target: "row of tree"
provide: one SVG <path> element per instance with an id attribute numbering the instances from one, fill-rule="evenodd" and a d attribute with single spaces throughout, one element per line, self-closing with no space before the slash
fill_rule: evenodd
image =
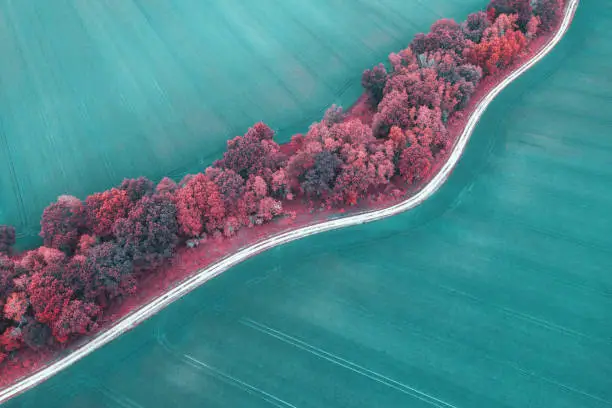
<path id="1" fill-rule="evenodd" d="M 135 293 L 140 278 L 173 256 L 176 246 L 182 243 L 196 244 L 208 236 L 233 236 L 239 229 L 265 223 L 282 214 L 284 201 L 300 199 L 332 206 L 351 205 L 373 193 L 397 196 L 401 185 L 411 185 L 429 177 L 434 164 L 453 144 L 445 125 L 456 112 L 464 108 L 483 77 L 508 67 L 523 53 L 530 39 L 554 27 L 562 12 L 562 0 L 492 0 L 486 11 L 472 14 L 461 24 L 445 19 L 433 24 L 429 33 L 416 35 L 408 48 L 390 55 L 388 66 L 381 64 L 363 73 L 362 82 L 374 115 L 371 123 L 363 123 L 334 106 L 327 111 L 322 121 L 312 125 L 306 134 L 294 136 L 284 153 L 273 139 L 274 133 L 267 125 L 258 122 L 245 135 L 229 140 L 223 157 L 202 173 L 188 176 L 178 183 L 166 178 L 156 185 L 146 178 L 125 180 L 120 186 L 88 197 L 83 201 L 71 196 L 63 196 L 44 210 L 41 222 L 42 247 L 17 255 L 10 253 L 16 237 L 13 227 L 0 226 L 0 361 L 24 346 L 37 349 L 95 331 L 102 313 L 112 302 Z"/>

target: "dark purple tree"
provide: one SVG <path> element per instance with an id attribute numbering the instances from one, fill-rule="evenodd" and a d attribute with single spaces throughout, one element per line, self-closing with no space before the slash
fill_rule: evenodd
<path id="1" fill-rule="evenodd" d="M 475 13 L 470 14 L 465 21 L 461 24 L 461 28 L 466 38 L 476 43 L 480 43 L 484 30 L 490 26 L 490 22 L 485 12 L 480 11 Z"/>
<path id="2" fill-rule="evenodd" d="M 257 123 L 246 132 L 245 136 L 238 136 L 232 139 L 227 142 L 227 150 L 224 154 L 222 159 L 215 162 L 214 166 L 220 168 L 232 170 L 246 180 L 251 175 L 262 175 L 270 174 L 276 170 L 284 163 L 285 159 L 281 152 L 277 143 L 273 141 L 274 132 L 268 126 L 263 123 Z"/>
<path id="3" fill-rule="evenodd" d="M 6 256 L 0 254 L 0 304 L 2 304 L 7 295 L 10 293 L 14 286 L 13 279 L 15 275 L 15 263 L 10 259 Z"/>
<path id="4" fill-rule="evenodd" d="M 540 28 L 545 31 L 549 31 L 554 28 L 555 25 L 559 20 L 562 14 L 563 6 L 562 0 L 535 0 L 533 3 L 533 9 L 534 13 L 540 20 Z"/>
<path id="5" fill-rule="evenodd" d="M 110 241 L 95 246 L 89 249 L 86 256 L 75 256 L 66 269 L 64 280 L 71 288 L 77 298 L 89 301 L 97 301 L 103 304 L 114 298 L 135 293 L 136 285 L 133 275 L 133 265 L 125 250 L 114 242 Z"/>
<path id="6" fill-rule="evenodd" d="M 10 254 L 11 248 L 15 243 L 15 228 L 11 226 L 4 225 L 0 225 L 0 254 L 4 253 L 5 254 Z"/>
<path id="7" fill-rule="evenodd" d="M 533 10 L 531 4 L 532 0 L 491 0 L 486 10 L 495 10 L 495 17 L 499 16 L 499 14 L 517 14 L 518 18 L 517 23 L 519 28 L 522 32 L 526 32 L 527 25 L 533 14 Z"/>
<path id="8" fill-rule="evenodd" d="M 86 231 L 87 219 L 85 207 L 81 201 L 75 197 L 69 196 L 60 196 L 56 202 L 51 204 L 44 210 L 41 221 L 41 230 L 40 234 L 46 247 L 58 249 L 68 254 L 72 254 L 76 248 L 81 234 Z"/>
<path id="9" fill-rule="evenodd" d="M 451 51 L 456 54 L 457 58 L 461 58 L 463 51 L 467 45 L 465 37 L 460 25 L 451 19 L 442 19 L 435 22 L 431 27 L 429 33 L 425 34 L 420 33 L 416 35 L 410 45 L 413 52 L 417 56 L 426 52 L 434 52 L 442 50 Z"/>
<path id="10" fill-rule="evenodd" d="M 483 73 L 481 68 L 477 66 L 470 64 L 464 64 L 459 66 L 458 66 L 456 70 L 456 74 L 461 78 L 462 78 L 468 82 L 472 83 L 473 85 L 477 85 L 482 78 Z"/>
<path id="11" fill-rule="evenodd" d="M 366 92 L 369 101 L 372 106 L 377 106 L 383 96 L 383 91 L 385 87 L 387 79 L 387 71 L 383 64 L 379 64 L 370 70 L 370 69 L 364 71 L 362 75 L 361 83 Z"/>
<path id="12" fill-rule="evenodd" d="M 143 176 L 133 179 L 124 179 L 119 188 L 126 191 L 131 202 L 134 203 L 141 199 L 144 196 L 152 194 L 154 190 L 154 186 L 153 182 L 145 177 L 141 177 Z"/>
<path id="13" fill-rule="evenodd" d="M 334 124 L 341 123 L 344 119 L 346 115 L 345 114 L 342 107 L 341 107 L 334 104 L 327 109 L 324 115 L 323 119 L 328 126 L 333 126 Z"/>
<path id="14" fill-rule="evenodd" d="M 342 164 L 342 161 L 334 154 L 326 150 L 316 154 L 314 165 L 305 172 L 301 183 L 301 187 L 305 195 L 309 197 L 318 197 L 316 198 L 326 197 L 333 190 L 335 181 Z"/>
<path id="15" fill-rule="evenodd" d="M 118 243 L 133 261 L 135 269 L 142 270 L 150 269 L 158 266 L 166 259 L 171 257 L 178 242 L 178 227 L 176 206 L 170 198 L 165 196 L 154 195 L 143 197 L 129 213 L 128 217 L 120 220 L 115 224 L 114 233 Z"/>
<path id="16" fill-rule="evenodd" d="M 234 171 L 230 169 L 208 168 L 206 171 L 206 175 L 218 186 L 218 190 L 222 197 L 224 204 L 224 206 L 229 212 L 236 207 L 238 201 L 244 192 L 245 186 L 245 180 Z"/>

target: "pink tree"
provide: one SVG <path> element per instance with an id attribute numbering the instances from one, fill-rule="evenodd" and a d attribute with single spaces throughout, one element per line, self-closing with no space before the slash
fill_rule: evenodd
<path id="1" fill-rule="evenodd" d="M 378 111 L 373 119 L 372 130 L 377 137 L 386 137 L 393 126 L 403 129 L 409 128 L 412 124 L 412 118 L 417 110 L 409 105 L 407 92 L 391 91 L 382 100 L 378 107 Z"/>
<path id="2" fill-rule="evenodd" d="M 279 201 L 271 197 L 265 197 L 259 201 L 259 206 L 257 214 L 258 219 L 261 222 L 268 222 L 272 220 L 276 216 L 280 215 L 282 212 L 282 203 Z"/>
<path id="3" fill-rule="evenodd" d="M 433 159 L 432 155 L 428 148 L 422 146 L 415 142 L 412 145 L 403 150 L 398 165 L 400 173 L 407 183 L 412 184 L 423 180 L 428 177 L 431 171 Z"/>
<path id="4" fill-rule="evenodd" d="M 178 187 L 177 183 L 173 180 L 167 177 L 164 177 L 158 184 L 156 187 L 156 193 L 160 195 L 170 195 L 174 194 Z"/>
<path id="5" fill-rule="evenodd" d="M 25 314 L 28 306 L 28 301 L 27 301 L 25 293 L 21 292 L 12 292 L 7 299 L 3 310 L 5 318 L 12 320 L 16 322 L 20 322 Z"/>
<path id="6" fill-rule="evenodd" d="M 199 173 L 191 178 L 183 187 L 178 190 L 175 196 L 178 220 L 181 234 L 188 237 L 197 237 L 205 231 L 211 232 L 219 228 L 223 225 L 223 221 L 226 211 L 223 204 L 223 200 L 216 184 L 203 174 Z"/>
<path id="7" fill-rule="evenodd" d="M 63 308 L 57 320 L 54 321 L 51 327 L 54 336 L 58 342 L 63 343 L 67 342 L 69 338 L 75 335 L 86 335 L 96 330 L 98 326 L 96 321 L 102 314 L 102 309 L 94 303 L 90 303 L 79 300 L 72 300 Z"/>
<path id="8" fill-rule="evenodd" d="M 446 151 L 450 146 L 451 142 L 446 128 L 442 120 L 442 113 L 439 108 L 431 109 L 421 105 L 414 120 L 414 125 L 411 130 L 419 144 L 431 150 L 434 156 L 441 152 Z"/>
<path id="9" fill-rule="evenodd" d="M 275 198 L 282 199 L 287 199 L 291 200 L 293 196 L 291 192 L 290 179 L 287 171 L 284 167 L 272 174 L 271 186 L 272 194 Z"/>
<path id="10" fill-rule="evenodd" d="M 344 165 L 336 181 L 332 198 L 332 201 L 336 204 L 340 204 L 355 205 L 360 197 L 362 197 L 367 191 L 370 186 L 367 169 L 364 163 L 360 161 L 359 162 L 355 162 L 350 165 Z"/>

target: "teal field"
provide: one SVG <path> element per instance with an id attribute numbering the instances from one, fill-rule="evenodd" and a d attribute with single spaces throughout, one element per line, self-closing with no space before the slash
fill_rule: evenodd
<path id="1" fill-rule="evenodd" d="M 6 407 L 300 407 L 591 408 L 612 406 L 612 215 L 612 120 L 612 82 L 608 73 L 612 56 L 612 4 L 604 0 L 582 1 L 570 31 L 550 55 L 501 93 L 482 118 L 456 170 L 439 192 L 415 210 L 375 223 L 310 237 L 266 252 L 221 275 L 128 333 L 38 387 L 7 403 Z"/>
<path id="2" fill-rule="evenodd" d="M 0 224 L 12 224 L 18 228 L 20 249 L 37 244 L 41 211 L 61 193 L 82 197 L 120 183 L 124 178 L 144 175 L 156 181 L 167 174 L 177 179 L 189 172 L 196 172 L 221 156 L 227 139 L 242 133 L 255 122 L 264 121 L 279 132 L 279 140 L 288 140 L 291 134 L 304 131 L 333 103 L 349 106 L 361 94 L 360 79 L 362 70 L 386 59 L 388 53 L 405 47 L 417 31 L 425 31 L 440 15 L 463 19 L 468 13 L 484 5 L 484 0 L 389 0 L 371 1 L 311 0 L 307 2 L 296 0 L 121 0 L 87 1 L 80 0 L 20 1 L 0 0 L 0 173 Z"/>

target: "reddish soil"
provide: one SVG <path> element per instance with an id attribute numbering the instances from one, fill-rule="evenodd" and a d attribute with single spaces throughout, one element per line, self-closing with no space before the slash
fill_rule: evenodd
<path id="1" fill-rule="evenodd" d="M 139 278 L 139 290 L 133 297 L 125 299 L 120 303 L 116 303 L 106 310 L 97 332 L 107 329 L 116 321 L 193 275 L 203 268 L 238 250 L 266 237 L 300 227 L 321 222 L 340 215 L 346 215 L 390 206 L 414 194 L 436 174 L 448 158 L 451 149 L 435 163 L 430 178 L 422 181 L 418 186 L 408 187 L 397 180 L 393 183 L 398 191 L 396 197 L 383 199 L 378 195 L 347 209 L 315 208 L 302 202 L 295 201 L 283 206 L 287 215 L 271 223 L 241 230 L 232 239 L 210 238 L 204 245 L 191 249 L 184 247 L 179 248 L 174 258 L 165 266 L 154 272 Z M 30 349 L 21 349 L 18 356 L 7 360 L 0 368 L 0 388 L 5 387 L 69 353 L 73 349 L 88 341 L 88 338 L 83 338 L 64 347 L 36 352 Z M 504 78 L 509 70 L 505 70 L 482 80 L 467 107 L 461 112 L 454 115 L 447 126 L 453 140 L 457 140 L 474 108 L 483 97 Z M 359 118 L 362 122 L 371 124 L 374 113 L 368 105 L 363 94 L 348 111 L 349 118 Z M 550 33 L 536 39 L 530 43 L 529 50 L 515 65 L 516 66 L 528 59 L 546 44 L 558 27 Z M 281 150 L 289 154 L 294 148 L 290 142 L 281 146 Z"/>

